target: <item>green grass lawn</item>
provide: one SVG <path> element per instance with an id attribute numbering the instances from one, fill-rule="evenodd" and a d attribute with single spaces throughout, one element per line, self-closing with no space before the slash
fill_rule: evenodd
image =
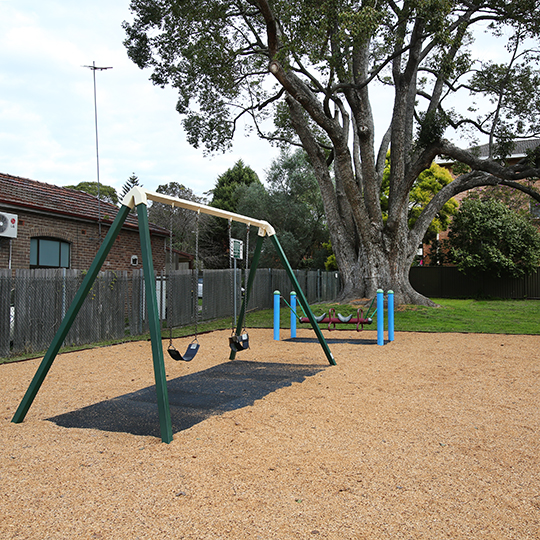
<path id="1" fill-rule="evenodd" d="M 433 299 L 440 307 L 409 306 L 397 306 L 395 313 L 395 331 L 484 333 L 501 334 L 540 334 L 540 300 L 511 300 Z M 263 310 L 247 314 L 247 327 L 273 328 L 273 310 Z M 356 316 L 356 306 L 331 303 L 332 304 L 316 304 L 311 307 L 315 315 L 326 313 L 331 308 L 344 315 L 352 313 Z M 223 319 L 206 323 L 199 324 L 199 331 L 209 331 L 231 327 L 231 320 Z M 290 312 L 288 307 L 282 307 L 280 315 L 280 328 L 290 328 Z M 174 330 L 174 336 L 187 335 L 194 332 L 194 326 Z M 375 330 L 377 317 L 375 313 L 372 325 L 364 328 Z M 298 324 L 298 328 L 309 328 L 309 324 Z M 338 325 L 337 328 L 355 328 L 352 326 Z M 298 313 L 304 315 L 299 308 Z M 163 335 L 169 335 L 164 330 Z"/>
<path id="2" fill-rule="evenodd" d="M 453 300 L 433 299 L 440 307 L 408 306 L 400 306 L 395 309 L 395 332 L 465 332 L 491 334 L 540 334 L 540 300 Z M 247 314 L 247 328 L 273 328 L 273 310 L 263 310 Z M 331 307 L 344 316 L 352 312 L 356 318 L 356 306 L 337 304 L 316 304 L 310 307 L 315 315 L 326 314 Z M 221 320 L 199 325 L 200 329 L 206 331 L 231 327 L 231 320 Z M 288 307 L 282 308 L 280 315 L 280 327 L 290 328 L 290 312 Z M 363 328 L 376 330 L 377 326 L 377 315 L 375 314 L 372 325 Z M 193 327 L 174 331 L 184 335 L 193 331 Z M 298 328 L 309 328 L 309 324 L 298 324 Z M 354 328 L 354 326 L 338 325 L 337 328 Z M 299 314 L 304 315 L 299 308 Z"/>
<path id="3" fill-rule="evenodd" d="M 459 332 L 505 334 L 540 334 L 540 301 L 534 300 L 474 300 L 432 299 L 441 307 L 399 306 L 395 313 L 395 331 L 436 332 Z M 248 315 L 248 326 L 261 327 L 272 327 L 273 317 L 271 309 Z M 318 304 L 311 307 L 316 315 L 326 312 L 332 307 L 342 314 L 356 313 L 356 306 L 329 304 Z M 290 328 L 290 317 L 288 308 L 282 308 L 280 322 L 282 328 Z M 372 325 L 364 327 L 376 329 L 376 314 Z M 298 328 L 309 327 L 305 324 L 298 324 Z M 347 328 L 347 325 L 338 325 L 337 328 Z"/>
<path id="4" fill-rule="evenodd" d="M 469 300 L 433 299 L 442 307 L 432 308 L 413 306 L 404 306 L 395 312 L 395 325 L 396 331 L 451 332 L 486 333 L 497 334 L 540 334 L 540 301 L 536 300 Z"/>

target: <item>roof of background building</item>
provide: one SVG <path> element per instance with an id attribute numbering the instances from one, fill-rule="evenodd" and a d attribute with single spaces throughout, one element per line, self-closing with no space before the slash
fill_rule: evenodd
<path id="1" fill-rule="evenodd" d="M 101 222 L 105 224 L 111 224 L 120 208 L 104 200 L 98 201 L 97 197 L 77 190 L 0 173 L 0 205 L 15 209 L 20 208 L 28 211 L 45 212 L 61 216 L 93 221 L 98 223 L 101 215 Z M 124 224 L 124 227 L 138 230 L 138 220 L 135 214 L 129 214 Z M 168 229 L 150 223 L 150 232 L 159 235 L 169 235 Z"/>
<path id="2" fill-rule="evenodd" d="M 527 140 L 523 140 L 515 141 L 512 153 L 507 157 L 514 158 L 520 158 L 525 157 L 527 151 L 535 148 L 540 145 L 540 139 L 531 139 Z M 489 144 L 485 144 L 477 147 L 480 152 L 478 157 L 487 158 L 489 154 L 488 152 L 489 148 Z"/>

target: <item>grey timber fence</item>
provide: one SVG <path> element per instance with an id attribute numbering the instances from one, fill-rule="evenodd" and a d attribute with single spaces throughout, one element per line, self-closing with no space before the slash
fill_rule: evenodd
<path id="1" fill-rule="evenodd" d="M 10 352 L 10 343 L 13 338 L 13 327 L 14 323 L 13 319 L 12 296 L 12 284 L 12 274 L 11 270 L 0 270 L 0 358 L 9 356 Z"/>
<path id="2" fill-rule="evenodd" d="M 54 270 L 16 270 L 15 275 L 0 277 L 0 296 L 2 304 L 2 321 L 6 315 L 3 309 L 7 297 L 9 301 L 9 332 L 6 333 L 2 324 L 0 337 L 2 356 L 33 353 L 45 350 L 53 338 L 83 278 L 83 272 L 75 270 Z M 128 283 L 127 273 L 106 272 L 99 275 L 64 342 L 65 346 L 78 345 L 121 338 L 125 335 L 125 318 Z"/>
<path id="3" fill-rule="evenodd" d="M 273 306 L 273 295 L 274 291 L 279 290 L 282 296 L 288 297 L 293 288 L 285 270 L 279 269 L 259 269 L 256 274 L 252 294 L 249 300 L 248 310 L 265 309 L 271 309 Z M 341 285 L 340 277 L 338 272 L 331 272 L 300 270 L 295 270 L 294 273 L 309 303 L 323 302 L 332 301 L 336 299 L 339 293 Z"/>
<path id="4" fill-rule="evenodd" d="M 84 273 L 78 270 L 51 269 L 47 270 L 0 270 L 0 358 L 39 354 L 47 349 L 82 281 Z M 135 271 L 131 274 L 107 271 L 99 274 L 64 342 L 63 346 L 76 346 L 143 335 L 149 331 L 143 271 Z M 236 304 L 239 313 L 244 285 L 248 279 L 244 270 L 222 270 L 202 270 L 196 274 L 190 270 L 179 270 L 168 274 L 156 274 L 156 289 L 159 313 L 164 327 L 180 327 L 194 323 L 196 317 L 201 321 L 233 316 L 234 279 L 237 293 Z M 273 290 L 279 290 L 287 297 L 293 288 L 284 269 L 258 269 L 247 310 L 271 309 L 273 305 Z M 295 274 L 309 302 L 331 301 L 336 298 L 340 288 L 339 273 L 298 270 Z"/>
<path id="5" fill-rule="evenodd" d="M 75 270 L 13 270 L 0 269 L 0 359 L 41 353 L 48 348 L 84 276 L 83 272 Z M 149 331 L 146 307 L 146 296 L 142 271 L 136 271 L 131 274 L 111 271 L 100 273 L 65 340 L 64 346 L 76 346 L 143 335 Z M 202 270 L 196 274 L 189 270 L 177 270 L 168 275 L 156 274 L 156 289 L 159 311 L 164 329 L 169 326 L 179 327 L 195 323 L 196 316 L 201 321 L 233 316 L 233 292 L 235 279 L 237 293 L 236 304 L 239 312 L 242 299 L 242 287 L 248 279 L 244 270 L 220 270 Z M 516 299 L 540 299 L 540 271 L 523 279 L 471 278 L 463 275 L 455 267 L 415 267 L 410 270 L 411 285 L 420 293 L 433 298 L 485 297 Z M 284 269 L 257 269 L 247 311 L 273 308 L 273 291 L 277 290 L 288 299 L 292 286 Z M 296 270 L 295 275 L 310 304 L 333 301 L 339 294 L 341 284 L 338 272 Z"/>

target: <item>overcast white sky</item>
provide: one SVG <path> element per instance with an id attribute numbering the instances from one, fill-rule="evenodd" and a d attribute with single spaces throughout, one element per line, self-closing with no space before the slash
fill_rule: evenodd
<path id="1" fill-rule="evenodd" d="M 264 179 L 266 170 L 279 151 L 255 137 L 238 139 L 231 153 L 204 158 L 202 149 L 195 149 L 186 142 L 178 114 L 175 109 L 176 95 L 173 90 L 155 87 L 148 79 L 150 71 L 141 71 L 127 56 L 121 22 L 130 19 L 129 0 L 84 0 L 69 2 L 62 0 L 0 0 L 0 172 L 58 185 L 67 185 L 96 180 L 96 159 L 93 84 L 92 71 L 83 65 L 112 66 L 112 70 L 96 71 L 100 168 L 100 179 L 103 184 L 115 187 L 119 192 L 129 176 L 134 172 L 146 188 L 153 190 L 159 185 L 174 181 L 184 184 L 199 195 L 213 188 L 217 177 L 241 159 Z"/>
<path id="2" fill-rule="evenodd" d="M 148 79 L 150 72 L 140 70 L 128 58 L 122 42 L 125 36 L 121 24 L 123 20 L 130 20 L 129 0 L 84 0 L 69 2 L 62 0 L 0 0 L 0 172 L 59 185 L 67 185 L 96 180 L 96 161 L 93 84 L 92 71 L 84 65 L 112 66 L 112 70 L 96 71 L 101 184 L 114 186 L 119 192 L 129 176 L 134 172 L 146 188 L 153 190 L 159 185 L 174 181 L 182 183 L 199 195 L 213 188 L 217 177 L 241 159 L 255 170 L 263 181 L 272 160 L 279 154 L 277 150 L 254 136 L 237 138 L 232 153 L 204 158 L 202 149 L 194 149 L 186 141 L 175 106 L 177 94 L 171 89 L 156 88 Z M 382 92 L 374 97 L 378 121 L 389 119 L 392 103 Z"/>

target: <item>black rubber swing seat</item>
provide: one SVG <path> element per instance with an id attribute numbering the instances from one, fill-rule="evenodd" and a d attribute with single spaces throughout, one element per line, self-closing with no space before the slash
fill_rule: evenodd
<path id="1" fill-rule="evenodd" d="M 237 352 L 248 349 L 249 347 L 249 337 L 247 333 L 244 333 L 239 336 L 238 335 L 234 335 L 229 338 L 229 345 L 232 351 Z"/>
<path id="2" fill-rule="evenodd" d="M 192 342 L 188 347 L 186 353 L 182 356 L 178 350 L 173 346 L 168 347 L 168 352 L 172 359 L 179 361 L 186 361 L 186 362 L 190 361 L 194 358 L 198 351 L 200 346 L 198 342 Z"/>

